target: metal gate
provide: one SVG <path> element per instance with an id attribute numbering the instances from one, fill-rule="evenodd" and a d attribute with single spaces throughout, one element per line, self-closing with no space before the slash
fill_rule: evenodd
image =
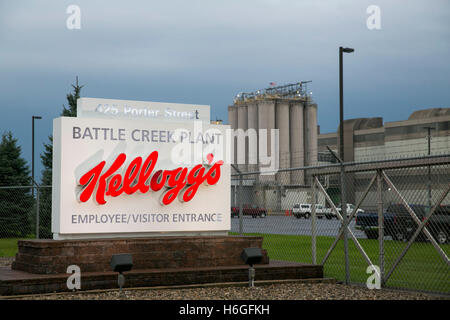
<path id="1" fill-rule="evenodd" d="M 356 282 L 361 283 L 373 272 L 377 276 L 381 287 L 393 287 L 450 293 L 450 263 L 449 259 L 450 209 L 450 159 L 447 155 L 433 157 L 365 163 L 353 163 L 314 170 L 312 188 L 313 200 L 318 192 L 323 194 L 332 212 L 342 222 L 338 233 L 322 258 L 317 261 L 317 221 L 315 205 L 316 201 L 312 201 L 312 260 L 326 266 L 338 243 L 342 240 L 344 249 L 344 279 L 346 283 Z M 338 207 L 332 200 L 330 194 L 321 182 L 324 176 L 332 179 L 332 175 L 339 176 L 339 191 L 342 195 L 341 199 L 352 199 L 351 207 L 345 210 L 346 205 Z M 351 222 L 356 229 L 364 230 L 367 239 L 355 237 L 355 229 L 350 227 Z M 353 251 L 357 251 L 368 269 L 361 268 L 361 263 L 355 263 L 356 258 Z M 350 250 L 348 242 L 350 238 L 356 250 Z M 360 210 L 364 203 L 365 211 Z"/>
<path id="2" fill-rule="evenodd" d="M 450 294 L 450 266 L 449 262 L 450 248 L 450 155 L 395 160 L 337 164 L 308 167 L 283 169 L 273 172 L 273 176 L 262 176 L 260 172 L 235 172 L 232 177 L 232 232 L 239 234 L 259 234 L 264 236 L 263 246 L 267 249 L 271 259 L 324 265 L 324 275 L 348 283 L 367 284 L 369 279 L 378 278 L 381 287 L 399 288 Z M 265 212 L 267 216 L 261 218 L 257 212 Z M 310 214 L 299 207 L 309 208 Z"/>

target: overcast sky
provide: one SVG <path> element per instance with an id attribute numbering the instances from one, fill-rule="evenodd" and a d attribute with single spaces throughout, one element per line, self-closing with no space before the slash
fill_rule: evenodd
<path id="1" fill-rule="evenodd" d="M 305 80 L 313 80 L 309 87 L 318 106 L 318 120 L 322 132 L 336 132 L 338 120 L 338 46 L 355 47 L 355 53 L 345 55 L 345 118 L 382 116 L 385 121 L 404 120 L 415 110 L 431 107 L 450 107 L 450 0 L 371 1 L 279 0 L 99 1 L 88 0 L 54 1 L 34 1 L 0 0 L 0 133 L 11 130 L 22 146 L 25 159 L 31 160 L 31 115 L 43 116 L 36 125 L 36 152 L 40 153 L 52 130 L 52 119 L 59 116 L 76 75 L 84 86 L 81 96 L 120 99 L 205 104 L 211 105 L 211 118 L 227 119 L 227 107 L 238 92 L 267 88 L 272 81 L 280 85 Z M 368 30 L 366 23 L 370 15 L 365 12 L 369 5 L 377 5 L 381 10 L 381 30 Z M 67 6 L 78 5 L 81 10 L 81 29 L 66 28 Z"/>

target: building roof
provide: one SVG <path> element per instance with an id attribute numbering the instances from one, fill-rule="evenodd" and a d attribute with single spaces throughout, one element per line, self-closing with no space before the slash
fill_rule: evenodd
<path id="1" fill-rule="evenodd" d="M 383 118 L 381 117 L 375 117 L 371 118 L 359 118 L 344 120 L 344 127 L 350 125 L 352 126 L 353 130 L 355 130 L 370 129 L 383 127 Z M 339 126 L 338 129 L 339 131 Z"/>
<path id="2" fill-rule="evenodd" d="M 415 120 L 445 116 L 450 116 L 450 108 L 429 108 L 431 109 L 427 109 L 419 110 L 414 112 L 409 116 L 408 120 Z"/>

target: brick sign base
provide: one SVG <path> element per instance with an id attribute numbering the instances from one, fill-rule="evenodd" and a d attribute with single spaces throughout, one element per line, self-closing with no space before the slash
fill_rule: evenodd
<path id="1" fill-rule="evenodd" d="M 23 271 L 34 274 L 62 274 L 67 272 L 68 265 L 76 265 L 80 267 L 81 272 L 106 272 L 111 271 L 110 262 L 111 256 L 115 254 L 127 253 L 132 255 L 134 265 L 132 270 L 179 268 L 197 268 L 234 266 L 243 264 L 240 256 L 243 249 L 249 247 L 262 247 L 263 237 L 247 236 L 200 236 L 196 237 L 166 237 L 144 238 L 107 239 L 79 240 L 18 240 L 18 252 L 11 269 Z M 269 258 L 264 249 L 262 264 L 269 264 Z"/>

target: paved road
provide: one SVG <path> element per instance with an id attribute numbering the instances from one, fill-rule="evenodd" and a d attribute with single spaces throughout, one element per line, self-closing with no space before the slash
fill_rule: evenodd
<path id="1" fill-rule="evenodd" d="M 311 235 L 311 219 L 303 219 L 305 218 L 298 219 L 293 216 L 268 216 L 264 218 L 253 218 L 249 216 L 243 216 L 243 233 L 264 233 L 275 234 L 298 235 Z M 330 220 L 324 219 L 317 219 L 317 236 L 337 236 L 341 222 L 335 219 Z M 366 238 L 364 232 L 354 229 L 355 223 L 353 219 L 350 224 L 350 228 L 357 238 Z M 231 232 L 239 232 L 239 218 L 231 218 Z"/>

